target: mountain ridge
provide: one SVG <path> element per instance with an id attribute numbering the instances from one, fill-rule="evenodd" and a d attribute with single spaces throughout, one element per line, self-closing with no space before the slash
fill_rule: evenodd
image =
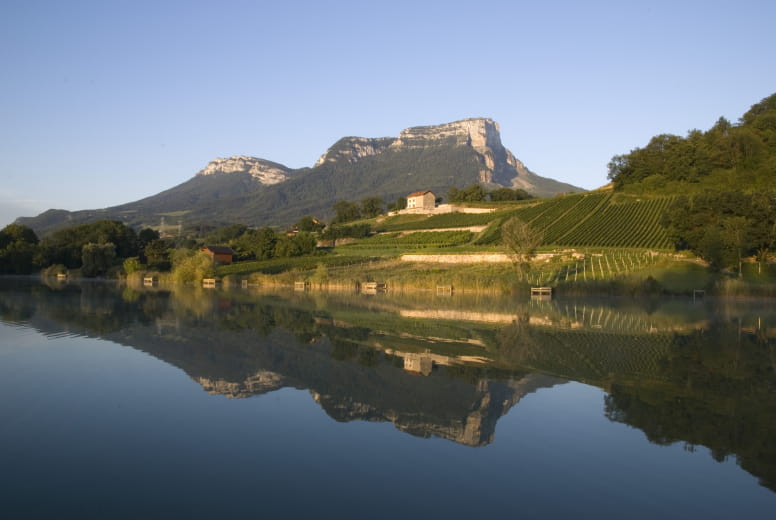
<path id="1" fill-rule="evenodd" d="M 190 224 L 206 222 L 215 224 L 240 223 L 251 226 L 287 225 L 308 213 L 327 218 L 335 201 L 379 196 L 388 202 L 417 189 L 427 189 L 442 194 L 451 186 L 463 187 L 475 183 L 491 187 L 505 186 L 522 189 L 539 197 L 584 190 L 575 186 L 539 176 L 527 168 L 501 142 L 499 124 L 488 118 L 472 118 L 439 125 L 409 127 L 395 137 L 343 137 L 331 146 L 312 167 L 294 169 L 270 160 L 241 155 L 214 159 L 187 181 L 149 197 L 104 209 L 73 211 L 49 210 L 35 217 L 21 217 L 15 222 L 29 226 L 42 236 L 62 227 L 102 219 L 114 219 L 136 227 L 155 226 L 167 215 Z"/>

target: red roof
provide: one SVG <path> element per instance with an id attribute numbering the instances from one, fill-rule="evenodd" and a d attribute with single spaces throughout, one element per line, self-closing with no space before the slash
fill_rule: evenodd
<path id="1" fill-rule="evenodd" d="M 420 196 L 422 196 L 428 193 L 432 193 L 433 194 L 430 190 L 426 190 L 424 191 L 420 191 L 409 194 L 407 197 L 408 198 Z"/>
<path id="2" fill-rule="evenodd" d="M 203 251 L 207 250 L 214 254 L 230 255 L 234 255 L 236 253 L 230 247 L 220 246 L 207 246 L 203 248 Z"/>

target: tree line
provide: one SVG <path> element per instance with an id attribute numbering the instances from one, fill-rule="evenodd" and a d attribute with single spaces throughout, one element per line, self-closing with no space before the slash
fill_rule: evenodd
<path id="1" fill-rule="evenodd" d="M 637 148 L 626 154 L 614 156 L 608 166 L 608 175 L 616 191 L 630 191 L 648 194 L 681 191 L 682 195 L 665 211 L 661 220 L 677 250 L 689 250 L 708 262 L 713 269 L 734 268 L 740 273 L 743 258 L 755 256 L 761 262 L 765 260 L 776 245 L 776 140 L 776 93 L 754 105 L 734 124 L 722 117 L 707 131 L 692 130 L 684 137 L 668 134 L 656 135 L 644 148 Z"/>
<path id="2" fill-rule="evenodd" d="M 654 136 L 644 148 L 637 148 L 626 154 L 614 156 L 608 165 L 608 176 L 617 190 L 644 184 L 650 190 L 671 189 L 671 183 L 679 182 L 687 184 L 724 186 L 730 188 L 741 187 L 744 183 L 751 187 L 772 185 L 774 172 L 776 168 L 776 93 L 754 105 L 734 125 L 722 116 L 708 131 L 690 130 L 686 137 L 668 134 Z"/>
<path id="3" fill-rule="evenodd" d="M 664 213 L 661 223 L 667 230 L 677 250 L 687 249 L 704 259 L 715 269 L 736 268 L 740 275 L 743 258 L 755 256 L 761 262 L 765 261 L 776 246 L 776 189 L 750 194 L 738 191 L 709 191 L 693 196 L 681 195 Z"/>

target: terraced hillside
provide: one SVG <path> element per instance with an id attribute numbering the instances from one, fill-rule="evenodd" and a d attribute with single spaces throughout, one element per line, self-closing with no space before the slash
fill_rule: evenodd
<path id="1" fill-rule="evenodd" d="M 528 201 L 506 207 L 496 207 L 492 213 L 473 214 L 453 213 L 429 216 L 419 215 L 400 215 L 383 220 L 376 228 L 381 231 L 428 230 L 480 225 L 490 225 L 491 229 L 484 232 L 482 237 L 475 239 L 475 244 L 497 243 L 499 236 L 495 228 L 513 215 L 544 231 L 544 246 L 585 247 L 618 247 L 664 249 L 670 249 L 672 244 L 665 230 L 660 224 L 661 216 L 675 198 L 670 196 L 651 198 L 624 197 L 601 191 L 551 198 L 538 201 Z"/>

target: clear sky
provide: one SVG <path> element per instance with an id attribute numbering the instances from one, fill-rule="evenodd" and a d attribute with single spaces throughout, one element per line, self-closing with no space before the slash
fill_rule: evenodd
<path id="1" fill-rule="evenodd" d="M 773 0 L 569 1 L 325 1 L 1 0 L 0 17 L 0 225 L 53 208 L 73 210 L 100 208 L 137 200 L 186 181 L 215 157 L 249 154 L 295 167 L 309 166 L 339 138 L 348 135 L 371 137 L 395 136 L 406 127 L 448 122 L 469 117 L 491 117 L 500 124 L 503 144 L 536 173 L 591 189 L 606 184 L 606 165 L 612 156 L 646 144 L 652 135 L 708 128 L 722 115 L 734 122 L 753 104 L 776 91 L 776 4 Z"/>

